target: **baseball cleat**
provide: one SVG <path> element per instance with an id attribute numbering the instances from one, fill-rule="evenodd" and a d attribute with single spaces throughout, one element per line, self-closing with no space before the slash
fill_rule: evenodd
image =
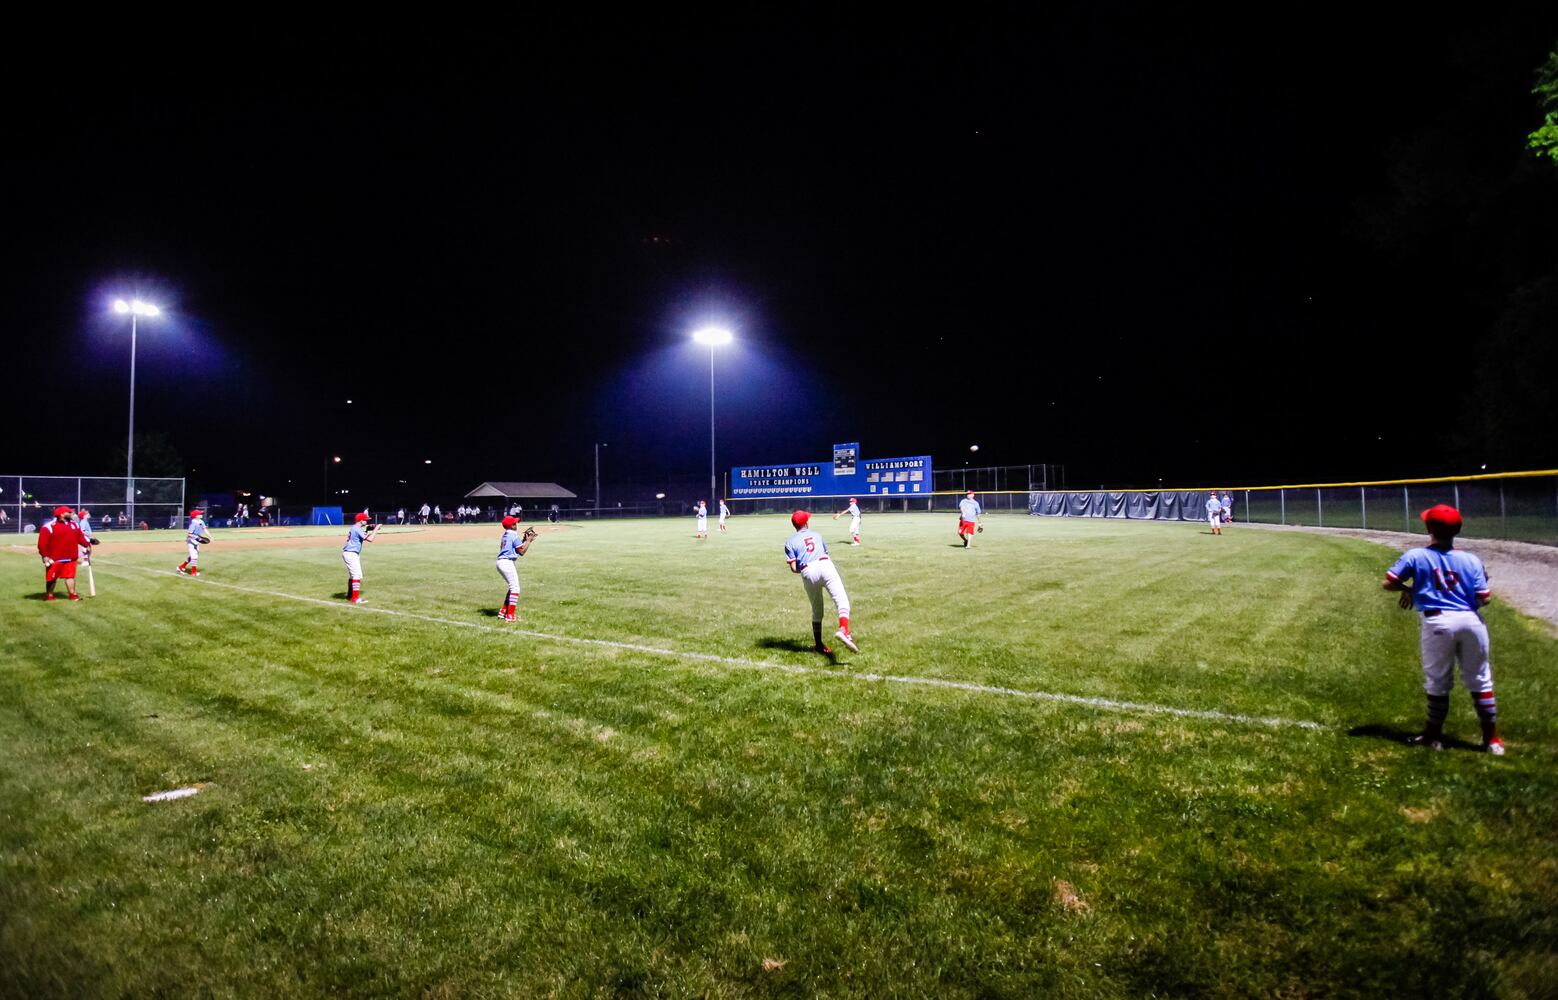
<path id="1" fill-rule="evenodd" d="M 835 633 L 835 638 L 842 643 L 849 649 L 854 652 L 859 652 L 858 647 L 851 634 L 847 633 L 842 628 Z"/>
<path id="2" fill-rule="evenodd" d="M 833 650 L 825 644 L 819 643 L 814 646 L 815 652 L 827 655 L 831 655 Z"/>
<path id="3" fill-rule="evenodd" d="M 1422 747 L 1433 750 L 1443 750 L 1443 745 L 1440 738 L 1426 733 L 1422 733 L 1411 737 L 1406 740 L 1407 746 Z"/>
<path id="4" fill-rule="evenodd" d="M 181 565 L 175 569 L 179 573 L 183 575 L 188 575 L 185 567 Z"/>
<path id="5" fill-rule="evenodd" d="M 47 602 L 57 601 L 56 595 L 52 594 L 47 594 L 44 599 Z"/>
<path id="6" fill-rule="evenodd" d="M 72 601 L 80 601 L 81 599 L 80 595 L 75 593 L 68 594 L 68 599 Z"/>
<path id="7" fill-rule="evenodd" d="M 1489 741 L 1485 746 L 1485 751 L 1490 754 L 1497 756 L 1503 756 L 1505 753 L 1505 748 L 1502 740 L 1498 738 Z"/>

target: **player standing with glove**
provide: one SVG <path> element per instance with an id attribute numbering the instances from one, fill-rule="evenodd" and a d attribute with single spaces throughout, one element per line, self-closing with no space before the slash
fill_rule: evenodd
<path id="1" fill-rule="evenodd" d="M 1441 503 L 1420 514 L 1431 536 L 1430 546 L 1410 549 L 1386 572 L 1383 589 L 1402 592 L 1401 607 L 1413 607 L 1421 613 L 1420 648 L 1428 714 L 1423 732 L 1409 740 L 1409 744 L 1441 749 L 1442 729 L 1448 713 L 1452 665 L 1458 661 L 1462 680 L 1472 697 L 1481 725 L 1484 750 L 1496 756 L 1505 754 L 1498 727 L 1487 628 L 1477 609 L 1491 601 L 1486 571 L 1477 555 L 1453 549 L 1453 540 L 1464 524 L 1457 509 Z"/>
<path id="2" fill-rule="evenodd" d="M 517 559 L 525 555 L 538 533 L 532 528 L 527 528 L 521 536 L 517 529 L 518 519 L 512 515 L 502 518 L 503 532 L 500 541 L 500 548 L 496 562 L 496 569 L 508 584 L 508 591 L 503 605 L 499 612 L 500 619 L 507 621 L 517 621 L 517 604 L 521 590 L 516 565 Z"/>
<path id="3" fill-rule="evenodd" d="M 368 530 L 369 516 L 365 513 L 359 513 L 356 517 L 343 550 L 343 559 L 349 571 L 348 598 L 351 603 L 363 603 L 362 592 L 362 575 L 361 556 L 364 544 L 373 542 L 380 526 L 374 525 Z"/>
<path id="4" fill-rule="evenodd" d="M 970 547 L 973 535 L 978 531 L 983 531 L 978 522 L 979 517 L 983 512 L 982 507 L 975 498 L 975 491 L 969 490 L 963 499 L 959 501 L 959 508 L 960 516 L 958 533 L 963 543 L 964 549 Z"/>
<path id="5" fill-rule="evenodd" d="M 178 571 L 191 576 L 199 576 L 198 568 L 199 546 L 208 543 L 212 540 L 207 531 L 202 509 L 197 508 L 190 511 L 190 520 L 186 535 L 187 555 L 186 562 L 179 564 Z"/>
<path id="6" fill-rule="evenodd" d="M 849 626 L 851 607 L 839 573 L 829 557 L 826 543 L 819 534 L 809 529 L 809 512 L 796 509 L 791 520 L 796 532 L 787 541 L 785 551 L 791 571 L 802 575 L 805 588 L 811 607 L 815 652 L 832 653 L 822 640 L 823 594 L 824 589 L 832 599 L 839 617 L 840 626 L 834 637 L 852 651 L 859 652 Z"/>

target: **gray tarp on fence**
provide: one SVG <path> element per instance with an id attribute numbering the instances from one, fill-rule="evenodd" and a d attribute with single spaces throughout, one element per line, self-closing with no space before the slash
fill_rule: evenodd
<path id="1" fill-rule="evenodd" d="M 1030 493 L 1029 514 L 1044 516 L 1099 517 L 1142 519 L 1199 521 L 1206 517 L 1207 491 L 1108 491 L 1066 492 L 1051 491 Z"/>

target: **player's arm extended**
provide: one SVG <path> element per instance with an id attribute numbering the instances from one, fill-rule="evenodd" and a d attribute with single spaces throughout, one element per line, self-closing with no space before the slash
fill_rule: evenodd
<path id="1" fill-rule="evenodd" d="M 1382 583 L 1382 589 L 1386 591 L 1396 592 L 1409 590 L 1411 586 L 1411 578 L 1401 579 L 1388 572 L 1387 572 Z"/>

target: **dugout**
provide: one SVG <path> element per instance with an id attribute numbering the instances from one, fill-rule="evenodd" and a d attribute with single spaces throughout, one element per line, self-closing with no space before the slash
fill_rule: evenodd
<path id="1" fill-rule="evenodd" d="M 571 509 L 574 505 L 563 501 L 577 500 L 577 495 L 556 483 L 492 481 L 484 482 L 466 494 L 464 499 L 502 501 L 501 506 L 506 510 L 511 503 L 518 502 L 531 512 L 539 508 L 550 508 L 552 504 L 558 504 L 560 508 Z"/>

